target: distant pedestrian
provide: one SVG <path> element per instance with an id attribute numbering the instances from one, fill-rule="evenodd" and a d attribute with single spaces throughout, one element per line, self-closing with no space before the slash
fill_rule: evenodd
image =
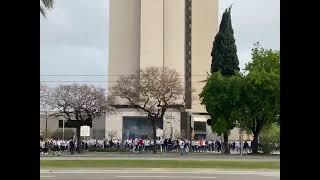
<path id="1" fill-rule="evenodd" d="M 179 141 L 180 153 L 181 156 L 183 156 L 185 149 L 185 144 L 184 140 L 180 139 L 177 141 Z"/>
<path id="2" fill-rule="evenodd" d="M 75 144 L 73 140 L 71 139 L 69 143 L 71 155 L 73 155 L 75 150 Z"/>
<path id="3" fill-rule="evenodd" d="M 56 151 L 58 151 L 58 156 L 61 156 L 61 140 L 57 140 L 56 143 Z"/>
<path id="4" fill-rule="evenodd" d="M 220 141 L 217 140 L 216 143 L 217 147 L 217 151 L 219 152 L 223 149 L 221 149 L 221 145 Z"/>

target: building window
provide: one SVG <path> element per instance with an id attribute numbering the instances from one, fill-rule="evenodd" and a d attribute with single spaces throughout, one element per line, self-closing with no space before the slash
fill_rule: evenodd
<path id="1" fill-rule="evenodd" d="M 123 119 L 122 138 L 123 140 L 125 139 L 144 138 L 152 138 L 153 136 L 153 131 L 152 124 L 151 120 L 146 117 L 140 116 L 124 116 Z M 163 120 L 161 120 L 157 122 L 156 127 L 162 129 L 163 125 Z"/>

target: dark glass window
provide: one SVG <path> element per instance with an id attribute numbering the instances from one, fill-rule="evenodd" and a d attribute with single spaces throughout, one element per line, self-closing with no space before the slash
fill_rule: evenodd
<path id="1" fill-rule="evenodd" d="M 201 131 L 206 131 L 206 122 L 194 122 L 194 130 Z"/>
<path id="2" fill-rule="evenodd" d="M 139 138 L 152 138 L 152 124 L 151 120 L 146 117 L 136 116 L 125 116 L 123 117 L 123 121 L 122 136 L 123 140 L 127 139 Z M 156 124 L 157 127 L 162 128 L 163 126 L 163 121 L 158 121 Z"/>

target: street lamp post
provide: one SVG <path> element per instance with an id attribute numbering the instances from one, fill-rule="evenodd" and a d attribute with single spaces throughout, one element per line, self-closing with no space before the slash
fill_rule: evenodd
<path id="1" fill-rule="evenodd" d="M 192 137 L 192 132 L 191 127 L 192 129 L 191 124 L 191 113 L 192 113 L 190 109 L 188 109 L 186 110 L 187 114 L 187 117 L 186 115 L 187 119 L 186 118 L 187 126 L 187 137 L 190 143 L 191 143 Z"/>
<path id="2" fill-rule="evenodd" d="M 64 140 L 64 128 L 65 124 L 64 126 L 65 122 L 63 119 L 63 125 L 62 132 L 63 130 L 62 134 L 63 132 L 63 136 L 62 140 Z"/>
<path id="3" fill-rule="evenodd" d="M 46 114 L 46 129 L 45 136 L 47 140 L 48 138 L 48 125 L 47 124 L 48 118 Z"/>
<path id="4" fill-rule="evenodd" d="M 243 135 L 242 130 L 241 128 L 239 134 L 240 144 L 239 142 L 240 146 L 240 154 L 242 157 L 243 153 Z"/>

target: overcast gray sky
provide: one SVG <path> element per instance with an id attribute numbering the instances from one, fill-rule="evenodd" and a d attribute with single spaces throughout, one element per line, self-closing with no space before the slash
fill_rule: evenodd
<path id="1" fill-rule="evenodd" d="M 46 19 L 40 16 L 40 49 L 41 75 L 107 75 L 108 13 L 108 0 L 55 0 L 55 5 L 53 10 L 49 12 Z M 264 48 L 280 49 L 280 0 L 219 0 L 219 23 L 222 14 L 225 9 L 232 4 L 232 21 L 240 65 L 241 70 L 244 66 L 250 59 L 253 43 L 259 41 Z M 85 83 L 102 86 L 106 85 L 107 76 L 93 76 L 89 77 L 79 76 L 41 76 L 41 80 L 50 81 L 44 83 L 50 86 L 61 84 L 61 82 L 51 82 L 55 81 L 98 81 Z"/>

